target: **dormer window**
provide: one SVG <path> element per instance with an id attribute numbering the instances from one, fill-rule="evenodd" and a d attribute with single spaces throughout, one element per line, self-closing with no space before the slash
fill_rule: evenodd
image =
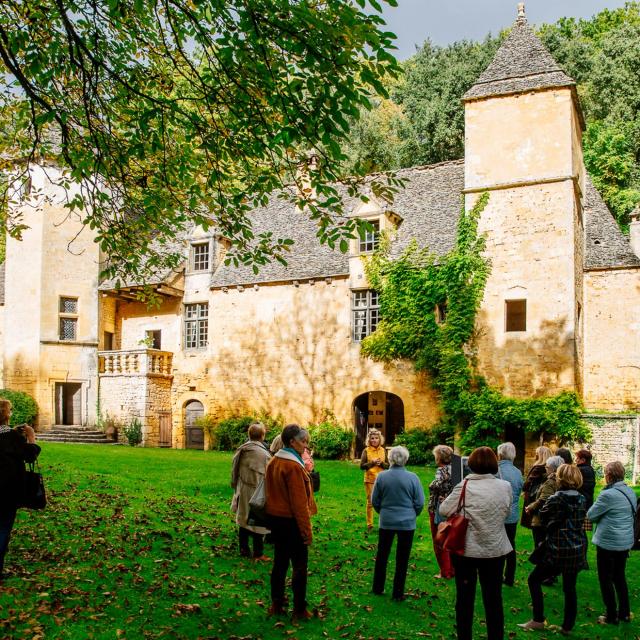
<path id="1" fill-rule="evenodd" d="M 364 236 L 361 237 L 359 241 L 359 253 L 370 253 L 376 250 L 379 246 L 380 232 L 380 220 L 370 220 L 369 223 L 374 229 L 365 232 Z"/>
<path id="2" fill-rule="evenodd" d="M 204 242 L 193 242 L 191 245 L 191 254 L 190 261 L 191 271 L 209 271 L 211 262 L 210 241 L 208 240 Z"/>

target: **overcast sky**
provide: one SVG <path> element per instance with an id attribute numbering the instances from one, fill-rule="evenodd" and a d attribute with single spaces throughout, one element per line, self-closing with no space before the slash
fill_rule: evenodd
<path id="1" fill-rule="evenodd" d="M 384 16 L 389 30 L 398 35 L 396 56 L 400 59 L 404 59 L 412 55 L 418 47 L 427 39 L 439 45 L 445 45 L 461 39 L 480 40 L 489 32 L 495 35 L 502 29 L 512 25 L 517 15 L 518 0 L 398 0 L 398 7 L 394 9 L 385 4 Z M 560 17 L 588 18 L 606 8 L 613 9 L 624 6 L 625 0 L 530 0 L 525 4 L 527 17 L 530 23 L 538 24 L 555 22 Z"/>

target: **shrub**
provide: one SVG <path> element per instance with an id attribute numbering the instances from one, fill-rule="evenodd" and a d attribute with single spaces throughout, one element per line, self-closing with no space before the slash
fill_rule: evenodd
<path id="1" fill-rule="evenodd" d="M 206 414 L 195 419 L 195 426 L 203 429 L 204 433 L 206 433 L 208 437 L 208 447 L 210 451 L 214 448 L 215 430 L 216 425 L 214 417 L 208 414 Z"/>
<path id="2" fill-rule="evenodd" d="M 247 440 L 247 431 L 249 426 L 255 422 L 260 422 L 265 425 L 266 429 L 265 441 L 269 442 L 282 431 L 283 421 L 281 417 L 272 417 L 265 413 L 251 415 L 236 416 L 225 419 L 212 426 L 210 434 L 212 443 L 211 448 L 221 451 L 233 451 Z"/>
<path id="3" fill-rule="evenodd" d="M 142 439 L 142 424 L 138 418 L 134 417 L 130 422 L 123 427 L 123 431 L 126 438 L 130 446 L 136 446 L 141 443 Z"/>
<path id="4" fill-rule="evenodd" d="M 35 400 L 27 393 L 19 391 L 14 391 L 7 389 L 2 389 L 0 392 L 0 397 L 9 400 L 12 404 L 12 414 L 10 420 L 10 425 L 13 426 L 21 424 L 25 424 L 34 425 L 38 412 L 38 406 Z"/>
<path id="5" fill-rule="evenodd" d="M 323 459 L 340 459 L 346 457 L 350 451 L 354 436 L 353 432 L 340 425 L 332 414 L 328 413 L 324 420 L 317 424 L 311 424 L 308 428 L 310 433 L 311 447 L 316 458 Z"/>
<path id="6" fill-rule="evenodd" d="M 410 464 L 432 464 L 434 461 L 432 451 L 435 446 L 439 444 L 446 444 L 452 447 L 453 439 L 453 431 L 447 426 L 438 425 L 431 428 L 414 428 L 397 435 L 393 445 L 401 445 L 406 447 L 409 451 L 410 456 L 409 461 Z"/>

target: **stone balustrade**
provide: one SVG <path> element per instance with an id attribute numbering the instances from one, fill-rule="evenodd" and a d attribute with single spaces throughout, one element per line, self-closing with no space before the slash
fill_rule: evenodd
<path id="1" fill-rule="evenodd" d="M 98 351 L 99 367 L 99 376 L 152 376 L 171 377 L 173 353 L 159 350 L 144 349 L 108 351 Z"/>

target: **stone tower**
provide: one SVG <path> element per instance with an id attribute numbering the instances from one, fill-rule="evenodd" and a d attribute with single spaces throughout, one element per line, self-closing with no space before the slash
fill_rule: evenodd
<path id="1" fill-rule="evenodd" d="M 479 366 L 482 373 L 508 395 L 527 397 L 580 389 L 582 350 L 580 339 L 582 296 L 583 234 L 582 207 L 585 179 L 581 142 L 583 123 L 574 81 L 563 72 L 528 25 L 521 4 L 515 25 L 492 62 L 465 96 L 465 196 L 467 207 L 485 190 L 491 197 L 481 220 L 481 230 L 487 233 L 487 254 L 493 265 L 478 320 Z"/>
<path id="2" fill-rule="evenodd" d="M 35 398 L 39 407 L 38 427 L 46 429 L 53 424 L 81 425 L 95 421 L 97 396 L 98 299 L 99 251 L 92 232 L 83 225 L 79 214 L 70 212 L 63 206 L 74 194 L 73 187 L 67 191 L 58 184 L 61 176 L 58 166 L 44 163 L 32 166 L 25 184 L 24 201 L 13 211 L 28 228 L 22 233 L 22 240 L 7 239 L 5 269 L 3 384 L 5 388 L 27 392 Z"/>

